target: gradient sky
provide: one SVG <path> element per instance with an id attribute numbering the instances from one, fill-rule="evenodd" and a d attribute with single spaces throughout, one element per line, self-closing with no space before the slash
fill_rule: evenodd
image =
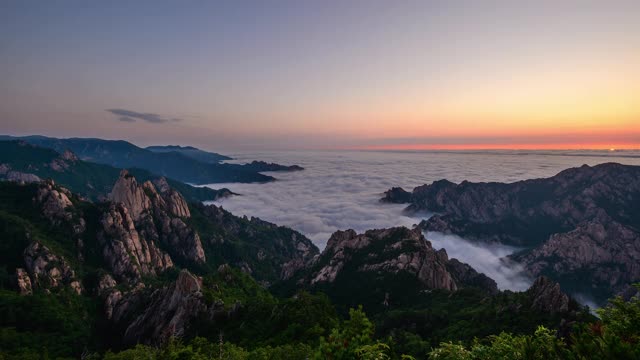
<path id="1" fill-rule="evenodd" d="M 4 1 L 0 2 L 0 133 L 120 138 L 144 145 L 159 143 L 190 144 L 209 149 L 310 148 L 640 148 L 640 1 L 313 1 Z"/>

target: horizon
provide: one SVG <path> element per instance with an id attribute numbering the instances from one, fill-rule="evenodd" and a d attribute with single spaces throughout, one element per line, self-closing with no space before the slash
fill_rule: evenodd
<path id="1" fill-rule="evenodd" d="M 570 144 L 560 145 L 555 144 L 542 146 L 540 145 L 511 144 L 495 145 L 477 145 L 473 146 L 465 145 L 427 145 L 413 144 L 415 145 L 381 146 L 344 147 L 328 148 L 307 148 L 285 149 L 227 149 L 232 152 L 245 150 L 250 151 L 361 151 L 406 152 L 450 152 L 467 151 L 471 152 L 492 151 L 534 151 L 538 152 L 547 151 L 596 151 L 614 153 L 640 151 L 640 145 L 630 144 L 617 147 L 611 147 L 607 144 L 593 145 Z M 24 137 L 37 137 L 67 139 L 90 139 L 112 141 L 124 141 L 143 149 L 153 146 L 169 146 L 192 147 L 203 150 L 223 153 L 226 149 L 208 146 L 202 147 L 196 147 L 192 144 L 188 143 L 173 143 L 161 142 L 141 143 L 120 138 L 85 137 L 81 136 L 62 137 L 52 136 L 41 134 L 0 134 L 0 136 L 7 136 L 14 137 L 17 141 Z"/>
<path id="2" fill-rule="evenodd" d="M 74 1 L 61 5 L 12 0 L 3 6 L 0 37 L 0 75 L 4 79 L 0 91 L 0 132 L 10 134 L 42 133 L 54 137 L 89 137 L 121 139 L 140 144 L 177 143 L 207 149 L 216 148 L 242 150 L 350 149 L 418 150 L 557 149 L 640 149 L 640 108 L 637 97 L 640 90 L 640 3 L 627 1 L 610 3 L 569 1 L 560 5 L 547 0 L 528 6 L 493 0 L 482 5 L 464 1 L 443 4 L 434 2 L 409 2 L 396 4 L 379 1 L 328 2 L 320 4 L 285 1 L 276 6 L 254 1 L 199 4 L 189 7 L 173 2 L 112 2 L 90 6 Z"/>

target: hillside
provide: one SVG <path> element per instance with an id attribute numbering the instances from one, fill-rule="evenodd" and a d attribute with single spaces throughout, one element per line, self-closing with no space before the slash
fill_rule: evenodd
<path id="1" fill-rule="evenodd" d="M 20 141 L 0 141 L 0 179 L 4 178 L 9 180 L 30 182 L 42 179 L 52 179 L 56 182 L 87 198 L 95 200 L 102 198 L 106 198 L 119 176 L 120 169 L 107 165 L 88 162 L 81 160 L 72 152 L 66 151 L 61 154 L 53 150 L 36 146 Z M 177 189 L 190 201 L 208 201 L 231 195 L 230 191 L 226 189 L 216 190 L 204 187 L 196 187 L 171 179 L 164 179 L 170 186 Z M 130 172 L 143 181 L 151 180 L 160 181 L 161 177 L 142 169 L 130 169 Z"/>
<path id="2" fill-rule="evenodd" d="M 194 159 L 201 162 L 208 163 L 219 163 L 225 160 L 231 160 L 231 158 L 227 156 L 216 153 L 204 151 L 191 146 L 186 146 L 168 145 L 166 146 L 151 146 L 144 148 L 147 150 L 160 153 L 175 152 L 179 153 Z"/>
<path id="3" fill-rule="evenodd" d="M 118 168 L 139 168 L 160 176 L 165 176 L 182 182 L 194 184 L 205 184 L 229 182 L 265 182 L 274 180 L 273 177 L 261 174 L 255 169 L 236 164 L 204 163 L 176 151 L 164 152 L 153 152 L 136 146 L 128 142 L 120 140 L 109 140 L 85 138 L 77 138 L 61 139 L 38 136 L 30 136 L 17 138 L 3 135 L 0 139 L 7 140 L 21 140 L 37 146 L 49 148 L 61 153 L 69 150 L 83 160 L 112 166 Z"/>
<path id="4" fill-rule="evenodd" d="M 387 191 L 382 201 L 409 204 L 408 211 L 428 211 L 437 214 L 420 224 L 423 230 L 457 234 L 476 241 L 495 242 L 521 247 L 525 249 L 510 257 L 523 264 L 531 276 L 545 275 L 560 282 L 564 288 L 574 293 L 591 294 L 601 302 L 614 295 L 631 289 L 631 284 L 640 280 L 640 167 L 608 163 L 591 167 L 585 166 L 565 170 L 550 178 L 528 180 L 511 183 L 472 183 L 467 181 L 457 184 L 444 180 L 417 187 L 411 193 L 397 187 Z"/>

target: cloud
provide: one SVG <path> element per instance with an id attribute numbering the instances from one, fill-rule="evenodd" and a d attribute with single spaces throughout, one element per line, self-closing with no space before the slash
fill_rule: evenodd
<path id="1" fill-rule="evenodd" d="M 436 232 L 430 232 L 425 235 L 434 248 L 438 249 L 442 248 L 446 249 L 449 258 L 455 258 L 472 266 L 475 270 L 484 274 L 495 280 L 501 290 L 525 291 L 531 285 L 532 279 L 525 275 L 524 270 L 519 264 L 510 261 L 505 257 L 520 249 L 508 246 L 492 244 L 482 244 L 475 242 L 471 242 L 459 236 L 444 234 Z"/>
<path id="2" fill-rule="evenodd" d="M 107 109 L 105 110 L 117 116 L 117 121 L 128 122 L 130 123 L 139 120 L 154 124 L 161 124 L 169 122 L 180 122 L 184 120 L 180 118 L 166 118 L 160 115 L 152 113 L 142 113 L 124 109 Z"/>
<path id="3" fill-rule="evenodd" d="M 562 170 L 585 163 L 592 165 L 613 160 L 633 164 L 639 163 L 637 159 L 561 156 L 543 156 L 532 154 L 493 155 L 489 153 L 469 153 L 357 151 L 262 151 L 253 153 L 227 154 L 241 163 L 256 159 L 285 164 L 297 164 L 304 167 L 305 171 L 286 173 L 268 173 L 279 180 L 264 184 L 211 184 L 213 188 L 226 187 L 235 192 L 244 195 L 223 199 L 215 203 L 237 215 L 256 216 L 274 223 L 290 227 L 303 233 L 322 250 L 333 232 L 337 230 L 353 229 L 360 232 L 370 229 L 398 226 L 412 226 L 431 214 L 408 214 L 403 212 L 405 205 L 378 203 L 383 191 L 395 186 L 401 186 L 408 190 L 416 186 L 429 183 L 444 178 L 458 183 L 464 180 L 487 182 L 495 181 L 510 182 L 527 179 L 553 176 Z M 471 242 L 456 236 L 447 236 L 436 233 L 428 233 L 427 237 L 435 248 L 445 248 L 451 258 L 457 258 L 496 280 L 500 289 L 525 290 L 531 283 L 519 266 L 502 259 L 517 249 L 505 246 L 496 246 Z"/>
<path id="4" fill-rule="evenodd" d="M 123 117 L 119 117 L 118 120 L 124 122 L 133 122 L 137 121 L 133 118 L 125 116 L 121 116 Z"/>

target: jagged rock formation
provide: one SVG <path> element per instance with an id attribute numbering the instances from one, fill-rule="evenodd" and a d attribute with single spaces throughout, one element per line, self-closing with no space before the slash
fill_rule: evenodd
<path id="1" fill-rule="evenodd" d="M 98 238 L 103 247 L 103 256 L 113 274 L 121 281 L 137 281 L 144 275 L 154 275 L 174 266 L 171 257 L 159 249 L 154 242 L 140 237 L 133 220 L 129 213 L 128 208 L 122 203 L 110 205 L 109 210 L 103 214 L 101 221 L 103 231 L 99 233 Z"/>
<path id="2" fill-rule="evenodd" d="M 151 207 L 151 201 L 145 192 L 145 189 L 141 186 L 139 186 L 135 178 L 126 170 L 122 170 L 120 177 L 116 182 L 109 196 L 109 200 L 116 203 L 122 203 L 128 210 L 129 214 L 133 220 L 138 220 L 143 212 L 149 210 Z"/>
<path id="3" fill-rule="evenodd" d="M 468 287 L 475 287 L 483 289 L 492 294 L 498 293 L 497 283 L 494 280 L 482 273 L 479 273 L 468 264 L 460 262 L 458 259 L 452 258 L 446 264 L 447 269 L 457 284 L 462 284 Z M 442 248 L 439 253 L 445 251 Z M 444 254 L 446 257 L 446 252 Z"/>
<path id="4" fill-rule="evenodd" d="M 169 286 L 153 291 L 148 297 L 139 290 L 119 299 L 111 312 L 113 322 L 125 328 L 123 343 L 131 345 L 142 342 L 157 344 L 165 343 L 171 337 L 181 337 L 184 333 L 186 326 L 197 316 L 206 311 L 206 305 L 202 298 L 201 285 L 200 280 L 187 271 L 183 269 L 174 283 Z"/>
<path id="5" fill-rule="evenodd" d="M 31 280 L 28 273 L 22 268 L 16 268 L 16 281 L 19 293 L 22 295 L 31 295 L 33 291 Z"/>
<path id="6" fill-rule="evenodd" d="M 464 182 L 456 184 L 443 180 L 415 188 L 409 197 L 409 210 L 426 210 L 438 213 L 419 225 L 426 230 L 457 234 L 472 239 L 523 246 L 530 250 L 512 257 L 522 263 L 532 276 L 547 274 L 561 281 L 563 285 L 578 291 L 590 292 L 596 287 L 602 300 L 625 288 L 630 283 L 640 279 L 640 167 L 609 163 L 595 166 L 584 166 L 563 171 L 551 178 L 522 181 L 509 184 L 499 183 L 476 183 Z M 383 201 L 406 202 L 403 191 L 394 189 L 389 191 Z"/>
<path id="7" fill-rule="evenodd" d="M 198 233 L 186 224 L 182 219 L 190 217 L 190 211 L 184 198 L 176 191 L 170 188 L 164 179 L 158 181 L 162 191 L 158 193 L 153 183 L 147 181 L 143 185 L 139 185 L 134 177 L 125 170 L 123 170 L 110 195 L 110 199 L 116 203 L 121 203 L 127 210 L 134 223 L 133 230 L 139 229 L 138 235 L 151 244 L 160 241 L 168 245 L 172 253 L 182 260 L 198 263 L 206 262 L 205 254 Z"/>
<path id="8" fill-rule="evenodd" d="M 67 189 L 55 187 L 55 183 L 51 180 L 46 180 L 39 188 L 35 200 L 41 204 L 44 216 L 48 218 L 53 223 L 57 223 L 63 220 L 68 221 L 72 219 L 72 213 L 67 209 L 73 206 L 73 205 L 70 199 L 71 194 Z"/>
<path id="9" fill-rule="evenodd" d="M 381 202 L 396 203 L 409 203 L 411 200 L 411 193 L 406 191 L 400 187 L 394 187 L 384 193 L 384 197 L 380 199 Z"/>
<path id="10" fill-rule="evenodd" d="M 67 286 L 78 294 L 82 294 L 82 287 L 74 272 L 64 258 L 55 254 L 49 250 L 49 248 L 34 240 L 25 250 L 24 255 L 25 264 L 29 274 L 33 281 L 29 281 L 29 285 L 32 284 L 36 287 L 47 289 L 53 289 Z M 24 290 L 28 290 L 27 282 L 24 278 L 24 273 L 18 274 L 18 278 L 22 277 L 24 281 Z M 19 285 L 22 292 L 23 289 L 19 279 Z"/>
<path id="11" fill-rule="evenodd" d="M 586 273 L 591 275 L 588 280 L 590 287 L 594 290 L 604 291 L 614 288 L 616 292 L 625 290 L 626 286 L 640 279 L 640 233 L 612 219 L 608 215 L 601 213 L 593 219 L 579 224 L 576 229 L 566 233 L 553 234 L 544 244 L 529 251 L 513 255 L 512 258 L 524 264 L 529 273 L 535 276 L 554 273 L 564 275 Z"/>
<path id="12" fill-rule="evenodd" d="M 532 308 L 536 310 L 548 313 L 565 312 L 569 310 L 570 300 L 569 296 L 562 291 L 559 284 L 552 281 L 546 277 L 542 276 L 537 278 L 533 284 L 527 292 L 531 297 L 533 301 Z"/>
<path id="13" fill-rule="evenodd" d="M 339 276 L 357 276 L 357 274 L 381 274 L 390 275 L 405 273 L 415 278 L 424 288 L 433 289 L 455 290 L 468 285 L 477 286 L 492 292 L 498 291 L 495 282 L 482 274 L 479 274 L 469 266 L 454 259 L 449 260 L 445 250 L 436 251 L 418 228 L 410 229 L 402 227 L 388 229 L 370 230 L 358 235 L 354 230 L 340 231 L 333 234 L 329 240 L 325 249 L 312 267 L 307 281 L 311 285 L 335 282 Z"/>

